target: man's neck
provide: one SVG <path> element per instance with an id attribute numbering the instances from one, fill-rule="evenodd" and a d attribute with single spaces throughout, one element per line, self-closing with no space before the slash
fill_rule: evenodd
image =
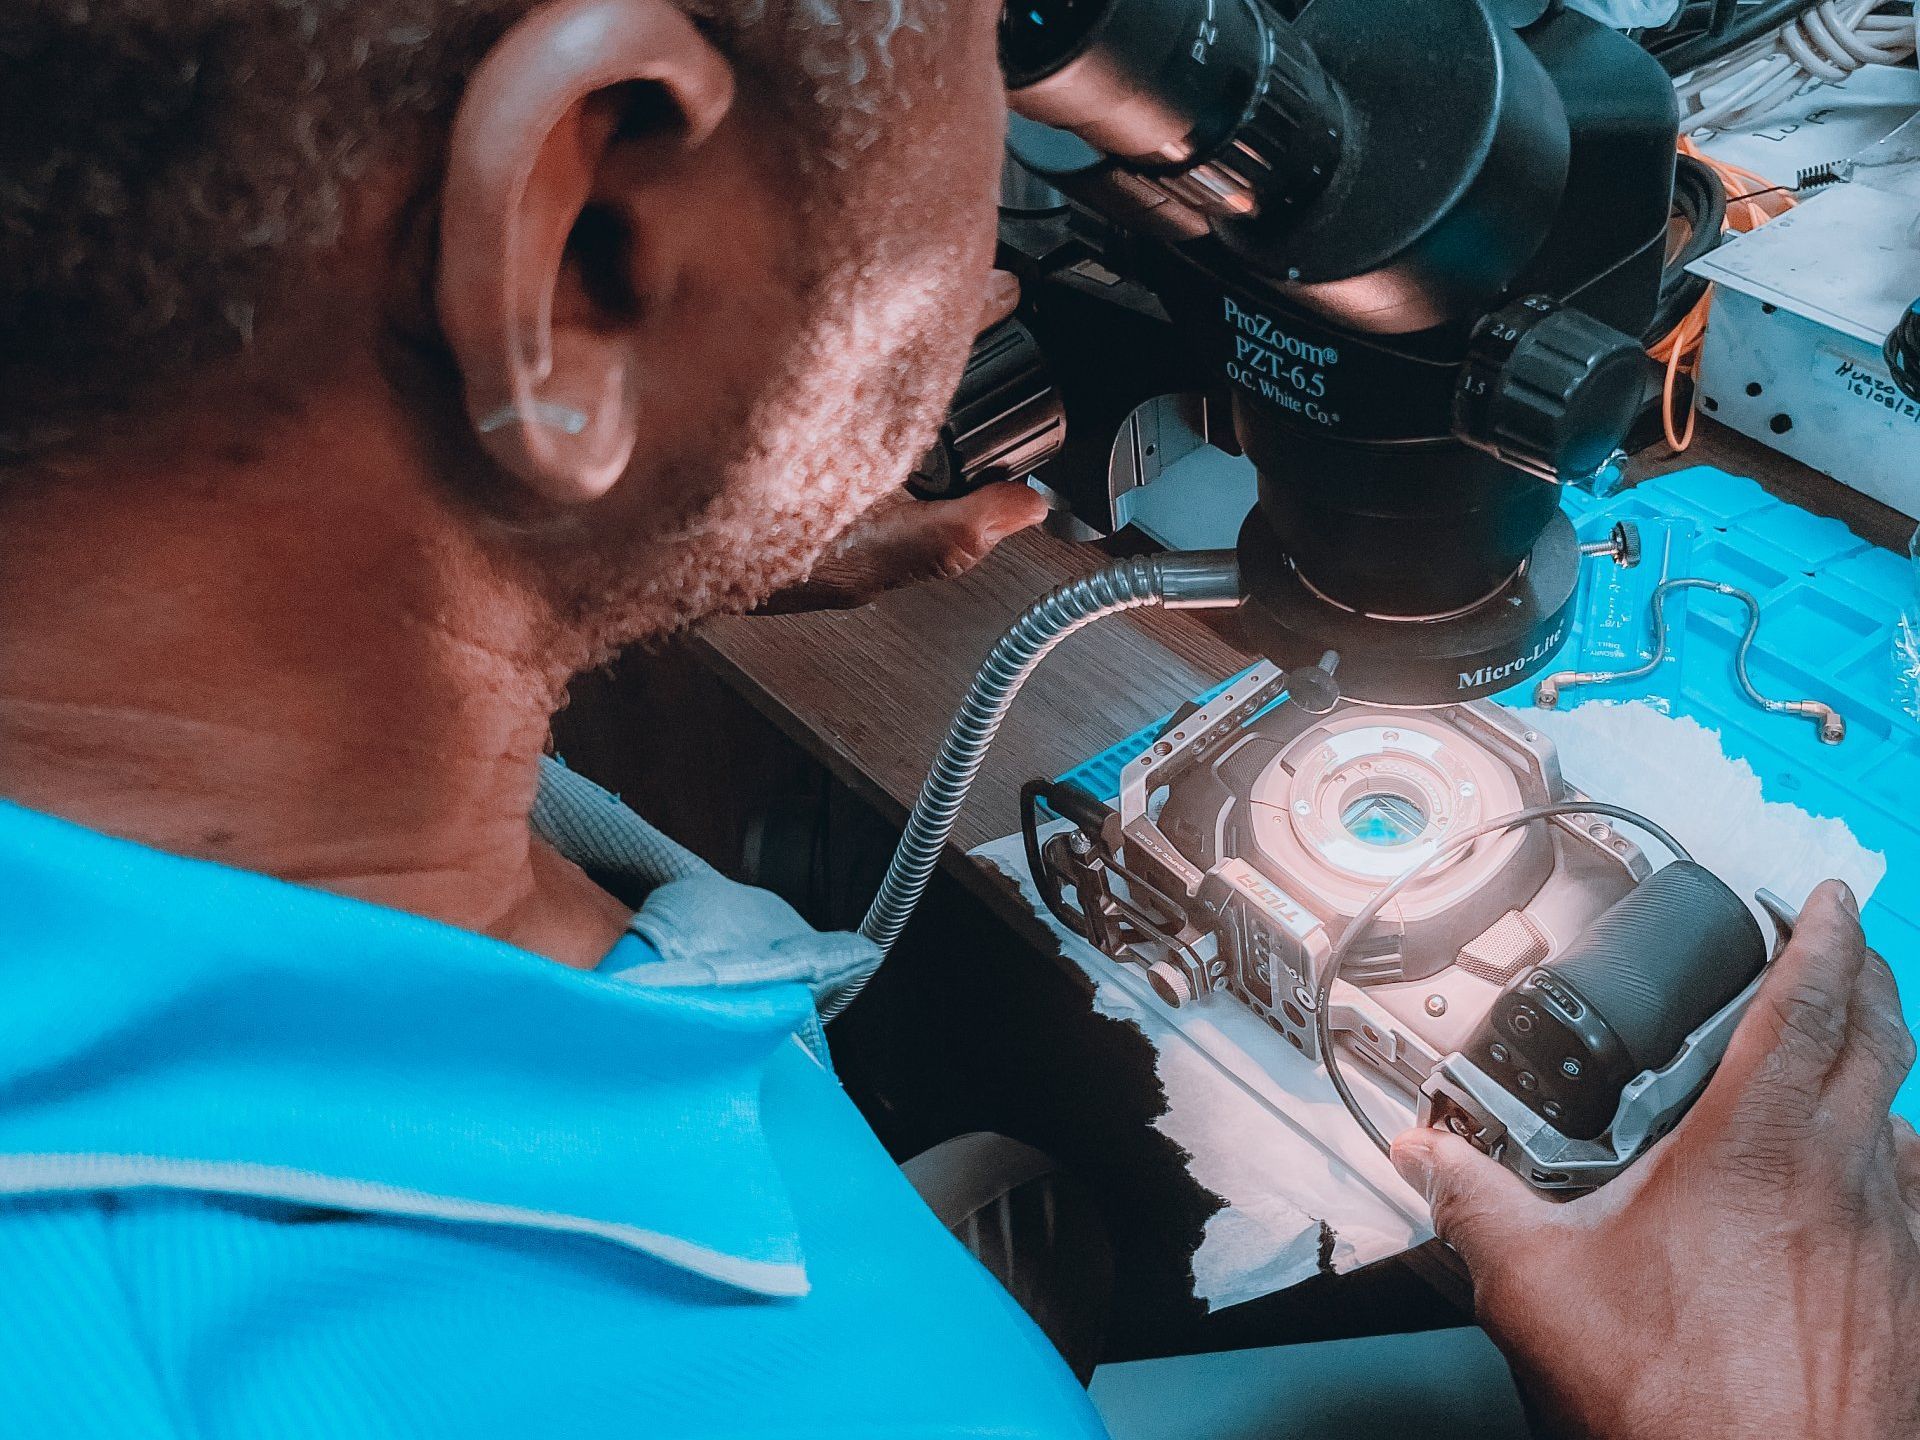
<path id="1" fill-rule="evenodd" d="M 528 820 L 548 723 L 564 675 L 543 653 L 538 609 L 458 544 L 433 501 L 375 483 L 347 484 L 317 456 L 310 472 L 276 486 L 239 473 L 21 477 L 0 507 L 0 796 L 128 839 L 402 909 L 498 937 L 574 965 L 597 964 L 627 918 L 620 905 L 530 835 Z"/>

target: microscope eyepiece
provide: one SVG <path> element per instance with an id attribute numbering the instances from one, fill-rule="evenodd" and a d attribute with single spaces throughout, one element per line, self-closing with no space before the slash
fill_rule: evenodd
<path id="1" fill-rule="evenodd" d="M 1340 98 L 1311 52 L 1261 0 L 1010 0 L 1001 18 L 1000 50 L 1014 110 L 1028 118 L 1069 132 L 1191 207 L 1211 217 L 1240 218 L 1275 214 L 1321 193 L 1338 161 L 1343 120 Z"/>
<path id="2" fill-rule="evenodd" d="M 1013 0 L 1002 14 L 1000 33 L 1001 59 L 1011 85 L 1026 85 L 1055 71 L 1079 52 L 1089 33 L 1110 9 L 1110 0 Z"/>

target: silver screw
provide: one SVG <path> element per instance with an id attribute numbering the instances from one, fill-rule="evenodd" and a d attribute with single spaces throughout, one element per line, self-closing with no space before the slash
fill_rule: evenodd
<path id="1" fill-rule="evenodd" d="M 1309 801 L 1303 799 L 1295 802 L 1292 808 L 1296 814 L 1303 816 L 1309 816 L 1312 812 L 1312 807 Z"/>
<path id="2" fill-rule="evenodd" d="M 1430 1016 L 1439 1017 L 1444 1015 L 1448 1009 L 1446 999 L 1443 995 L 1435 993 L 1426 997 L 1424 1005 L 1425 1010 Z"/>
<path id="3" fill-rule="evenodd" d="M 1623 568 L 1635 568 L 1641 557 L 1641 543 L 1638 528 L 1629 522 L 1621 522 L 1615 525 L 1607 540 L 1581 545 L 1580 552 L 1584 557 L 1607 557 Z"/>

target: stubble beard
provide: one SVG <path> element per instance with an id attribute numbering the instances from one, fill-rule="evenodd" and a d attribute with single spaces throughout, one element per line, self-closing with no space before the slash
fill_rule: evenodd
<path id="1" fill-rule="evenodd" d="M 789 280 L 810 298 L 812 313 L 756 395 L 718 407 L 694 443 L 658 466 L 659 492 L 700 497 L 653 527 L 652 536 L 576 567 L 561 607 L 584 646 L 573 663 L 592 667 L 626 645 L 664 640 L 706 616 L 746 611 L 806 577 L 816 562 L 863 512 L 903 482 L 912 463 L 934 439 L 965 359 L 978 288 L 991 249 L 991 226 L 949 223 L 945 239 L 924 222 L 935 204 L 952 198 L 928 194 L 910 146 L 889 138 L 888 126 L 905 114 L 905 99 L 893 90 L 887 51 L 900 28 L 920 28 L 890 0 L 849 0 L 870 9 L 871 32 L 831 36 L 840 60 L 827 59 L 820 38 L 782 62 L 796 123 L 794 161 L 808 188 L 804 252 Z"/>

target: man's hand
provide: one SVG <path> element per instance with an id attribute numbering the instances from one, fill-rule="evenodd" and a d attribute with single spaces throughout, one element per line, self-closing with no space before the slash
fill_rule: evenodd
<path id="1" fill-rule="evenodd" d="M 816 566 L 806 581 L 774 595 L 761 608 L 762 614 L 856 608 L 891 590 L 930 580 L 956 578 L 976 566 L 1005 537 L 1038 523 L 1046 516 L 1046 503 L 1024 484 L 1002 482 L 955 499 L 919 500 L 904 489 L 888 496 L 859 519 Z M 1014 313 L 1019 299 L 1018 279 L 1005 271 L 994 271 L 989 277 L 976 332 L 985 332 Z"/>
<path id="2" fill-rule="evenodd" d="M 1000 483 L 951 500 L 919 500 L 902 489 L 864 514 L 801 584 L 776 594 L 762 608 L 763 614 L 853 608 L 868 603 L 887 591 L 928 580 L 958 578 L 984 559 L 1001 540 L 1042 520 L 1047 512 L 1043 498 L 1023 484 Z"/>
<path id="3" fill-rule="evenodd" d="M 1677 1129 L 1616 1182 L 1565 1205 L 1546 1200 L 1460 1138 L 1432 1129 L 1406 1133 L 1393 1146 L 1397 1168 L 1430 1199 L 1437 1229 L 1473 1272 L 1479 1318 L 1510 1360 L 1536 1425 L 1547 1434 L 1629 1440 L 1886 1437 L 1920 1435 L 1920 1138 L 1887 1110 L 1915 1057 L 1889 968 L 1865 943 L 1852 893 L 1831 881 L 1813 894 L 1791 941 L 1774 963 L 1711 1084 Z"/>

